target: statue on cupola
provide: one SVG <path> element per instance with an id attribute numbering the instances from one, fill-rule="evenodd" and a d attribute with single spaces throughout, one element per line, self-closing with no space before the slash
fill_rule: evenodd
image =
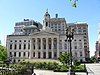
<path id="1" fill-rule="evenodd" d="M 51 31 L 50 24 L 50 13 L 49 15 L 48 10 L 47 8 L 45 15 L 44 14 L 43 26 L 43 30 L 46 31 Z"/>

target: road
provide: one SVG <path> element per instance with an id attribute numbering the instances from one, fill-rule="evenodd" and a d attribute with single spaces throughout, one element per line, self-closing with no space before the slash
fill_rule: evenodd
<path id="1" fill-rule="evenodd" d="M 79 75 L 100 75 L 100 63 L 95 63 L 91 64 L 86 64 L 86 69 L 87 67 L 88 74 L 87 74 L 83 72 L 77 72 L 74 74 Z M 34 72 L 37 74 L 35 75 L 67 75 L 67 72 L 55 72 L 48 70 L 36 70 L 36 68 Z"/>
<path id="2" fill-rule="evenodd" d="M 92 64 L 86 64 L 87 72 L 88 70 L 88 75 L 100 75 L 100 63 L 94 63 Z"/>
<path id="3" fill-rule="evenodd" d="M 35 71 L 36 75 L 67 75 L 67 72 L 55 72 L 48 70 L 35 70 L 34 73 Z M 86 73 L 82 72 L 80 73 L 74 73 L 77 75 L 86 75 Z"/>

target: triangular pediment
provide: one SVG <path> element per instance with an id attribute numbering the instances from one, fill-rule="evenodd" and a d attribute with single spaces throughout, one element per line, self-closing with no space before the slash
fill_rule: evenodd
<path id="1" fill-rule="evenodd" d="M 34 36 L 46 36 L 44 35 L 49 36 L 59 36 L 59 33 L 53 32 L 42 31 L 38 32 L 35 32 L 29 35 Z"/>

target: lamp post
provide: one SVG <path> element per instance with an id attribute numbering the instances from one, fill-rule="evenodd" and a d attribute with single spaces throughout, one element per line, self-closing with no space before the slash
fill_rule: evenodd
<path id="1" fill-rule="evenodd" d="M 69 70 L 68 75 L 75 75 L 75 73 L 72 69 L 72 52 L 71 48 L 72 50 L 71 43 L 74 37 L 74 29 L 71 29 L 71 27 L 68 27 L 66 31 L 66 35 L 67 39 L 66 40 L 68 41 L 69 45 Z"/>

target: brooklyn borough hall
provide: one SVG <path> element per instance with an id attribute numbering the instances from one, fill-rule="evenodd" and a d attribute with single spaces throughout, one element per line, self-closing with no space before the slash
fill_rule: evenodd
<path id="1" fill-rule="evenodd" d="M 66 34 L 65 30 L 69 27 L 73 28 L 74 30 L 74 39 L 72 41 L 72 48 L 71 46 L 72 52 L 72 58 L 75 59 L 76 59 L 81 62 L 86 62 L 90 55 L 89 52 L 89 47 L 88 30 L 88 24 L 83 22 L 67 23 L 65 19 L 66 18 L 59 18 L 57 13 L 54 18 L 51 18 L 49 13 L 47 9 L 46 11 L 43 18 L 43 25 L 39 22 L 29 19 L 24 19 L 24 20 L 20 22 L 16 22 L 15 24 L 14 31 L 12 34 L 8 35 L 7 36 L 6 42 L 8 57 L 11 57 L 12 55 L 12 61 L 17 62 L 22 61 L 20 60 L 31 59 L 56 59 L 60 56 L 59 55 L 64 53 L 65 52 L 69 52 L 69 46 L 67 41 L 65 41 L 66 39 Z"/>

